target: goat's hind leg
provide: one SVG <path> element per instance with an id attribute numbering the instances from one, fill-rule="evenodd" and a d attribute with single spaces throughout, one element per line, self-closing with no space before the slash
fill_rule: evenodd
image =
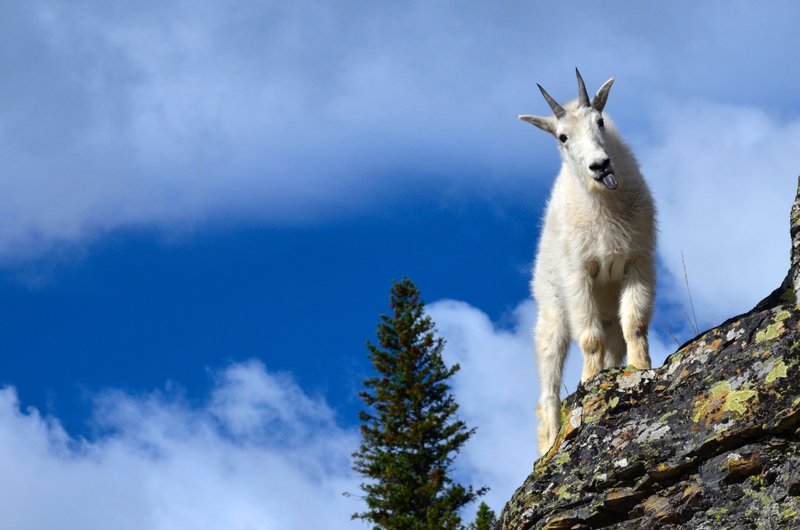
<path id="1" fill-rule="evenodd" d="M 606 326 L 604 325 L 606 339 L 606 349 L 603 361 L 603 368 L 605 369 L 617 367 L 621 365 L 626 355 L 626 344 L 621 326 L 619 321 L 615 320 Z"/>
<path id="2" fill-rule="evenodd" d="M 647 369 L 651 367 L 651 360 L 649 354 L 648 329 L 652 313 L 652 307 L 655 290 L 655 276 L 654 265 L 651 260 L 638 259 L 629 262 L 623 285 L 620 301 L 619 316 L 627 348 L 628 363 L 639 369 Z"/>
<path id="3" fill-rule="evenodd" d="M 541 455 L 545 454 L 553 444 L 560 427 L 560 390 L 564 361 L 567 353 L 569 342 L 569 336 L 566 319 L 554 311 L 540 308 L 535 329 L 536 360 L 538 369 L 541 395 L 537 409 L 539 423 L 537 432 L 538 436 L 538 447 Z"/>

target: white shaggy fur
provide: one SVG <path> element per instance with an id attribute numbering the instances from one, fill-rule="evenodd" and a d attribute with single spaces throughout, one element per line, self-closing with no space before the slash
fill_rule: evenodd
<path id="1" fill-rule="evenodd" d="M 541 393 L 537 411 L 539 417 L 538 440 L 540 454 L 546 453 L 553 444 L 560 427 L 560 390 L 564 361 L 571 338 L 578 342 L 584 358 L 581 380 L 586 381 L 602 369 L 620 365 L 626 354 L 630 364 L 639 369 L 649 368 L 648 331 L 655 291 L 655 206 L 634 157 L 603 110 L 613 78 L 606 82 L 590 103 L 579 73 L 579 98 L 561 107 L 540 87 L 556 116 L 522 116 L 518 117 L 556 136 L 562 161 L 547 207 L 532 279 L 532 292 L 538 306 L 535 341 Z"/>

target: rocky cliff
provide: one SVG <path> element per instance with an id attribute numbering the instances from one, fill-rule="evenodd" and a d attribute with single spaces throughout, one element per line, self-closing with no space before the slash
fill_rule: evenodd
<path id="1" fill-rule="evenodd" d="M 782 285 L 748 313 L 735 317 L 695 338 L 669 357 L 661 368 L 648 370 L 618 369 L 601 372 L 564 401 L 562 412 L 563 425 L 553 449 L 534 464 L 534 470 L 505 506 L 496 528 L 502 530 L 614 528 L 634 529 L 677 528 L 695 529 L 800 528 L 800 307 L 796 293 L 800 293 L 800 179 L 798 193 L 791 211 L 792 254 L 790 270 Z"/>

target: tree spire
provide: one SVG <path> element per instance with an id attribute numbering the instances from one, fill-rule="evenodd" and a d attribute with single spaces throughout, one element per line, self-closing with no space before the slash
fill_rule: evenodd
<path id="1" fill-rule="evenodd" d="M 377 345 L 367 342 L 368 355 L 377 374 L 364 381 L 365 390 L 359 393 L 367 408 L 360 413 L 362 441 L 358 451 L 353 454 L 353 469 L 368 479 L 361 485 L 368 510 L 352 516 L 374 523 L 377 530 L 459 530 L 463 528 L 458 510 L 484 493 L 486 488 L 475 489 L 455 482 L 449 474 L 455 457 L 474 431 L 456 417 L 458 407 L 447 380 L 460 369 L 457 364 L 447 368 L 441 356 L 445 341 L 436 336 L 433 321 L 424 312 L 424 304 L 416 287 L 408 278 L 393 284 L 390 297 L 390 315 L 382 315 L 377 331 Z"/>

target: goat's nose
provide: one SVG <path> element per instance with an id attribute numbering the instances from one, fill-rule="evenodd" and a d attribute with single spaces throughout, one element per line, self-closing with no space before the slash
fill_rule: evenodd
<path id="1" fill-rule="evenodd" d="M 608 168 L 610 164 L 610 159 L 606 157 L 606 158 L 600 161 L 593 162 L 588 168 L 593 171 L 598 172 L 602 171 Z"/>

